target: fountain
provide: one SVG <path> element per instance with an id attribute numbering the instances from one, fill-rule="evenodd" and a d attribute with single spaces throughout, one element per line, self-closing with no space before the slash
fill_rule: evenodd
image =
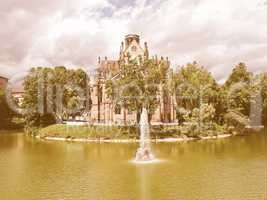
<path id="1" fill-rule="evenodd" d="M 135 159 L 136 162 L 150 162 L 154 160 L 155 158 L 151 151 L 150 144 L 150 133 L 148 119 L 148 113 L 146 109 L 144 108 L 143 107 L 140 122 L 140 146 L 137 151 Z"/>

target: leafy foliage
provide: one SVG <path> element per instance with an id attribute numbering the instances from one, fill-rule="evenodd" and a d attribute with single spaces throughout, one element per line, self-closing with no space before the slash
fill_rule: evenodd
<path id="1" fill-rule="evenodd" d="M 180 121 L 185 121 L 179 111 L 185 109 L 192 113 L 195 108 L 199 108 L 201 104 L 206 103 L 215 105 L 218 104 L 218 93 L 219 87 L 214 79 L 209 72 L 195 62 L 194 63 L 190 63 L 185 66 L 180 68 L 179 71 L 175 72 L 172 78 L 172 90 L 174 91 L 176 98 L 176 102 L 178 106 L 177 116 Z"/>
<path id="2" fill-rule="evenodd" d="M 21 128 L 21 125 L 23 125 L 23 121 L 19 121 L 19 114 L 17 114 L 12 110 L 9 107 L 9 106 L 6 101 L 6 98 L 4 89 L 0 89 L 0 129 L 17 129 Z"/>
<path id="3" fill-rule="evenodd" d="M 263 111 L 262 109 L 262 121 L 265 126 L 267 125 L 267 74 L 263 74 L 261 80 L 260 84 L 261 86 L 262 105 L 263 105 L 262 107 Z"/>
<path id="4" fill-rule="evenodd" d="M 227 92 L 227 99 L 228 109 L 231 109 L 239 112 L 243 114 L 248 116 L 250 111 L 250 106 L 251 92 L 253 91 L 252 84 L 252 80 L 253 76 L 252 73 L 248 72 L 247 67 L 244 63 L 240 63 L 236 66 L 235 66 L 231 74 L 228 79 L 224 85 L 224 90 L 228 91 Z"/>
<path id="5" fill-rule="evenodd" d="M 25 95 L 24 96 L 23 107 L 27 112 L 25 116 L 26 122 L 26 128 L 27 132 L 31 132 L 31 128 L 34 127 L 45 126 L 53 123 L 56 121 L 60 121 L 71 116 L 74 117 L 84 112 L 88 111 L 89 107 L 88 102 L 90 98 L 89 94 L 88 85 L 88 79 L 87 75 L 84 71 L 80 69 L 76 70 L 69 70 L 64 67 L 60 66 L 61 67 L 49 68 L 42 68 L 40 67 L 31 69 L 27 77 L 25 77 L 24 84 Z M 82 93 L 86 95 L 83 98 L 81 95 Z"/>
<path id="6" fill-rule="evenodd" d="M 219 85 L 208 71 L 196 62 L 190 63 L 181 67 L 176 71 L 170 70 L 167 62 L 163 60 L 152 59 L 146 60 L 137 59 L 132 60 L 127 63 L 121 63 L 119 74 L 115 75 L 110 79 L 105 81 L 105 90 L 107 95 L 113 104 L 128 111 L 137 111 L 137 122 L 139 122 L 141 112 L 143 107 L 147 108 L 149 112 L 149 120 L 160 104 L 158 96 L 162 96 L 164 102 L 168 103 L 165 97 L 169 96 L 173 96 L 176 102 L 176 116 L 181 123 L 190 124 L 189 128 L 194 134 L 198 134 L 199 128 L 203 130 L 224 129 L 223 126 L 229 119 L 229 113 L 233 112 L 238 115 L 248 118 L 250 114 L 253 101 L 253 96 L 259 91 L 262 97 L 262 118 L 264 123 L 267 124 L 267 77 L 266 73 L 259 78 L 248 71 L 247 67 L 243 62 L 236 65 L 229 77 L 223 85 Z M 90 91 L 88 91 L 88 78 L 85 72 L 81 70 L 69 70 L 64 67 L 57 67 L 53 68 L 32 68 L 24 83 L 25 91 L 24 108 L 32 109 L 32 111 L 26 115 L 27 127 L 33 127 L 44 126 L 52 123 L 56 120 L 60 120 L 70 117 L 74 117 L 84 112 L 89 112 L 91 108 L 90 102 Z M 43 91 L 52 91 L 52 96 L 45 92 L 42 107 L 36 105 L 40 100 L 40 95 L 38 89 L 40 82 L 40 78 L 43 82 Z M 63 106 L 58 108 L 55 99 L 59 98 L 55 91 L 59 88 L 63 88 Z M 80 96 L 80 92 L 74 89 L 72 85 L 78 85 L 87 96 Z M 61 107 L 64 107 L 73 110 L 79 106 L 81 106 L 76 112 L 68 113 Z"/>
<path id="7" fill-rule="evenodd" d="M 131 111 L 137 111 L 137 117 L 139 118 L 142 108 L 145 107 L 148 109 L 150 117 L 152 115 L 157 107 L 158 103 L 157 95 L 159 92 L 159 85 L 163 85 L 166 81 L 168 70 L 168 65 L 163 60 L 159 62 L 155 60 L 146 60 L 138 64 L 138 60 L 133 60 L 127 64 L 123 64 L 118 78 L 114 80 L 108 80 L 106 83 L 107 93 L 109 98 L 114 102 L 121 105 Z"/>

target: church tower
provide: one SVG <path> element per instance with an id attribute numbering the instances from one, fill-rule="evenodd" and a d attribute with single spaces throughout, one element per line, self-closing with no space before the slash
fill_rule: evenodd
<path id="1" fill-rule="evenodd" d="M 136 60 L 138 64 L 142 64 L 149 60 L 155 64 L 160 68 L 165 69 L 165 67 L 170 68 L 170 63 L 168 58 L 165 59 L 162 57 L 158 59 L 158 56 L 153 56 L 152 55 L 150 59 L 149 48 L 147 42 L 141 43 L 140 36 L 136 34 L 130 34 L 126 35 L 122 43 L 121 41 L 119 59 L 111 60 L 106 57 L 102 60 L 99 56 L 98 61 L 98 65 L 95 77 L 90 79 L 92 80 L 92 88 L 91 92 L 92 96 L 91 123 L 111 123 L 109 124 L 117 123 L 121 124 L 127 122 L 131 123 L 136 122 L 137 117 L 137 113 L 131 111 L 124 107 L 124 108 L 109 98 L 108 93 L 108 89 L 106 88 L 106 84 L 108 80 L 115 81 L 120 77 L 121 68 L 124 64 L 128 64 L 132 60 Z M 169 93 L 164 91 L 162 86 L 160 86 L 160 91 L 157 97 L 159 100 L 159 105 L 152 117 L 151 122 L 171 122 L 175 120 L 176 112 L 173 102 L 175 102 L 171 97 Z"/>
<path id="2" fill-rule="evenodd" d="M 122 42 L 120 50 L 120 60 L 122 60 L 126 62 L 126 63 L 130 60 L 132 60 L 140 57 L 143 59 L 147 59 L 149 58 L 149 54 L 148 47 L 146 41 L 144 44 L 144 48 L 141 47 L 140 42 L 140 36 L 135 34 L 130 34 L 125 36 L 125 40 L 126 41 Z"/>

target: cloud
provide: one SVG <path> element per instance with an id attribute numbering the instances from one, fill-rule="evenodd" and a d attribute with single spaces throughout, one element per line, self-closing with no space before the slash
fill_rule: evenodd
<path id="1" fill-rule="evenodd" d="M 107 56 L 114 59 L 118 57 L 119 45 L 126 33 L 137 33 L 141 35 L 142 42 L 147 41 L 152 55 L 156 54 L 170 57 L 173 66 L 186 64 L 195 60 L 208 69 L 219 80 L 223 80 L 230 73 L 233 66 L 239 62 L 246 62 L 250 71 L 259 73 L 266 70 L 267 57 L 265 53 L 267 49 L 267 18 L 265 17 L 267 8 L 264 1 L 236 0 L 237 1 L 227 0 L 223 1 L 219 0 L 138 0 L 134 1 L 126 0 L 99 0 L 93 1 L 79 0 L 75 1 L 59 0 L 29 0 L 23 3 L 19 0 L 13 0 L 0 2 L 0 22 L 4 28 L 0 30 L 0 65 L 1 73 L 10 75 L 33 66 L 45 66 L 64 65 L 74 67 L 81 66 L 88 70 L 94 69 L 98 56 Z"/>

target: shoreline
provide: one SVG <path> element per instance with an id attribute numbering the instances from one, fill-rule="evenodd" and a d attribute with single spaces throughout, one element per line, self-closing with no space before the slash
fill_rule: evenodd
<path id="1" fill-rule="evenodd" d="M 63 137 L 49 136 L 41 137 L 38 135 L 34 137 L 41 140 L 52 141 L 71 142 L 79 142 L 98 143 L 138 143 L 141 141 L 138 139 L 99 139 L 81 138 Z M 223 135 L 213 136 L 205 136 L 197 138 L 190 137 L 184 138 L 173 138 L 155 139 L 151 139 L 149 140 L 153 143 L 173 143 L 186 142 L 200 140 L 211 140 L 228 138 L 236 135 L 232 134 L 221 134 Z"/>

